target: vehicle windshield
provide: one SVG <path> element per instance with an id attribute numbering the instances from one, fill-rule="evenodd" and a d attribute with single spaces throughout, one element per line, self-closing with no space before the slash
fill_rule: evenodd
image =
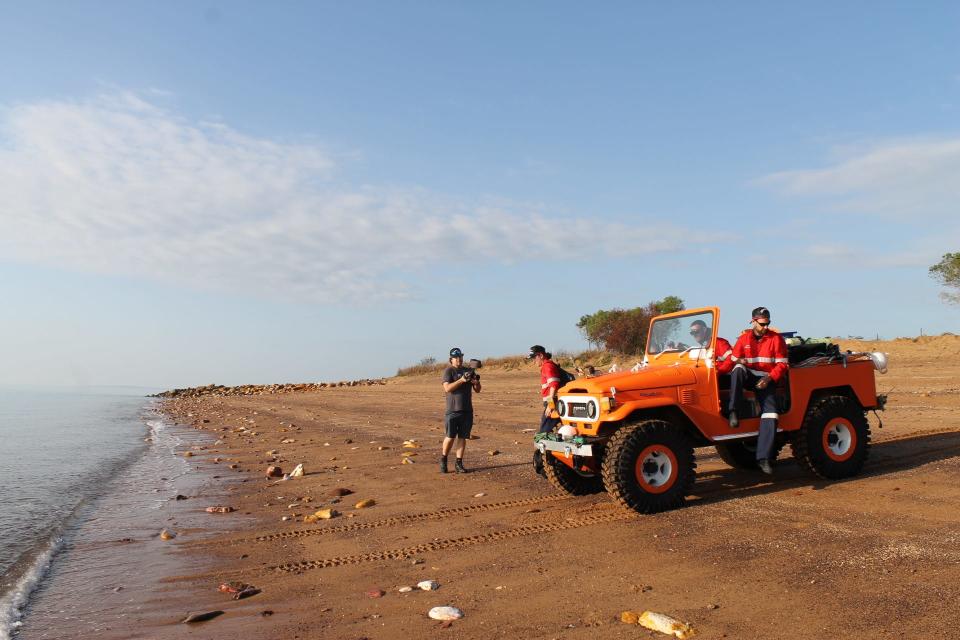
<path id="1" fill-rule="evenodd" d="M 656 355 L 671 352 L 693 351 L 701 347 L 709 347 L 713 331 L 714 315 L 711 311 L 705 311 L 683 316 L 669 318 L 655 321 L 651 327 L 650 336 L 647 347 L 647 354 Z"/>

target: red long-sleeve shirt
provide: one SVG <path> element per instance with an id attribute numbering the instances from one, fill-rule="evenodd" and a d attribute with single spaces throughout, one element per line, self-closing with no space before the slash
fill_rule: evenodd
<path id="1" fill-rule="evenodd" d="M 548 400 L 560 386 L 560 374 L 558 365 L 551 360 L 545 360 L 541 365 L 541 396 L 544 401 Z"/>
<path id="2" fill-rule="evenodd" d="M 715 350 L 715 366 L 717 373 L 722 374 L 728 373 L 734 368 L 734 363 L 731 356 L 733 355 L 732 347 L 728 341 L 718 335 Z"/>
<path id="3" fill-rule="evenodd" d="M 767 373 L 773 382 L 777 382 L 786 374 L 789 364 L 785 340 L 780 334 L 770 329 L 759 339 L 751 328 L 741 334 L 733 348 L 733 356 L 736 364 L 743 364 L 750 369 Z"/>

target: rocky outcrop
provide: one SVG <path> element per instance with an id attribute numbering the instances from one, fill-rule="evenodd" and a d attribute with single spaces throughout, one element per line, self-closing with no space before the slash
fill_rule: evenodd
<path id="1" fill-rule="evenodd" d="M 382 379 L 366 379 L 349 381 L 312 383 L 293 383 L 262 385 L 243 385 L 230 387 L 228 386 L 211 384 L 206 386 L 168 390 L 156 394 L 150 397 L 171 398 L 193 398 L 207 396 L 251 396 L 316 391 L 327 388 L 368 386 L 385 385 L 387 380 Z"/>

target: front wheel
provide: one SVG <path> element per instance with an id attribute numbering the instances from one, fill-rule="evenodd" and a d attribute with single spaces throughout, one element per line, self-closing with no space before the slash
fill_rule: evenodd
<path id="1" fill-rule="evenodd" d="M 661 420 L 647 420 L 625 426 L 613 435 L 608 443 L 602 466 L 603 481 L 609 493 L 622 505 L 641 513 L 653 513 L 678 507 L 682 505 L 694 482 L 696 466 L 691 441 L 678 427 Z"/>
<path id="2" fill-rule="evenodd" d="M 598 474 L 593 474 L 580 472 L 566 465 L 548 452 L 544 457 L 544 470 L 547 479 L 554 487 L 576 496 L 599 493 L 604 489 L 602 477 Z"/>
<path id="3" fill-rule="evenodd" d="M 870 437 L 870 429 L 864 411 L 856 401 L 846 396 L 835 395 L 822 398 L 809 407 L 802 426 L 791 442 L 795 457 L 821 478 L 838 479 L 854 476 L 859 473 L 868 457 Z"/>

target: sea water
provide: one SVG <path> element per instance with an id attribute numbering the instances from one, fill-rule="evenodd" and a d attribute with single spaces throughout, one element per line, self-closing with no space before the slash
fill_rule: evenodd
<path id="1" fill-rule="evenodd" d="M 149 400 L 144 395 L 149 390 L 126 388 L 43 389 L 0 388 L 0 640 L 13 636 L 21 626 L 31 597 L 58 561 L 64 541 L 87 509 L 114 485 L 116 476 L 142 457 L 147 448 Z"/>

